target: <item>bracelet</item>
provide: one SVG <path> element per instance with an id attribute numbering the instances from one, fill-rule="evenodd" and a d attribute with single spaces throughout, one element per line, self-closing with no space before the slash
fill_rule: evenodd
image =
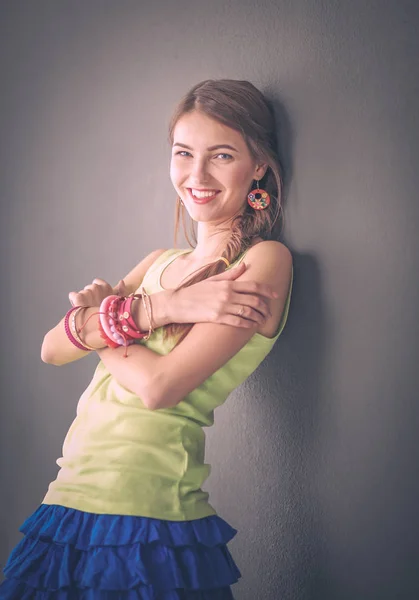
<path id="1" fill-rule="evenodd" d="M 64 321 L 64 325 L 65 331 L 69 340 L 78 348 L 85 351 L 89 351 L 93 349 L 83 344 L 75 337 L 70 329 L 69 324 L 69 319 L 73 312 L 83 307 L 75 306 L 68 310 L 65 316 Z M 74 326 L 75 329 L 75 323 Z"/>
<path id="2" fill-rule="evenodd" d="M 114 348 L 121 346 L 123 346 L 127 349 L 128 345 L 132 345 L 135 341 L 132 337 L 127 335 L 127 332 L 122 329 L 122 323 L 119 317 L 121 313 L 121 305 L 125 303 L 127 297 L 120 297 L 116 295 L 112 295 L 105 298 L 102 302 L 100 308 L 100 316 L 99 320 L 101 333 L 101 337 L 109 347 Z M 124 357 L 128 357 L 127 352 L 125 352 Z"/>
<path id="3" fill-rule="evenodd" d="M 125 346 L 132 345 L 134 341 L 133 337 L 124 329 L 122 316 L 123 318 L 123 309 L 120 308 L 125 304 L 125 297 L 119 297 L 111 303 L 109 316 L 109 320 L 111 328 L 113 334 L 117 336 L 117 340 L 121 346 Z"/>
<path id="4" fill-rule="evenodd" d="M 117 297 L 112 300 L 109 309 L 109 321 L 110 327 L 114 337 L 118 342 L 121 345 L 125 346 L 133 344 L 134 340 L 130 334 L 125 329 L 123 325 L 123 318 L 124 320 L 123 311 L 123 307 L 126 301 L 126 297 Z"/>
<path id="5" fill-rule="evenodd" d="M 113 348 L 117 348 L 120 344 L 116 342 L 113 338 L 113 333 L 110 328 L 109 323 L 109 318 L 108 311 L 110 303 L 112 296 L 107 296 L 109 297 L 105 297 L 100 306 L 99 311 L 99 325 L 100 335 L 105 342 L 107 346 Z"/>
<path id="6" fill-rule="evenodd" d="M 141 296 L 143 304 L 149 323 L 149 330 L 147 336 L 143 339 L 147 340 L 149 339 L 151 335 L 154 331 L 154 329 L 152 325 L 152 314 L 151 301 L 149 296 L 143 286 L 142 285 L 140 289 L 141 293 Z M 149 304 L 149 309 L 148 309 L 146 301 L 147 300 Z"/>
<path id="7" fill-rule="evenodd" d="M 148 340 L 152 332 L 154 331 L 152 323 L 152 310 L 150 298 L 144 289 L 142 294 L 131 294 L 127 297 L 114 295 L 107 296 L 101 303 L 99 310 L 99 328 L 101 337 L 105 342 L 108 347 L 115 348 L 122 346 L 127 347 L 135 343 L 135 339 L 143 339 Z M 135 321 L 131 313 L 133 301 L 138 298 L 142 298 L 144 307 L 149 323 L 149 330 L 147 334 L 138 329 Z M 146 298 L 147 298 L 149 305 L 147 308 Z M 124 357 L 128 356 L 126 351 Z"/>
<path id="8" fill-rule="evenodd" d="M 84 309 L 86 309 L 89 307 L 78 307 L 78 309 L 72 314 L 71 321 L 71 326 L 72 332 L 74 336 L 79 343 L 90 351 L 96 350 L 96 348 L 89 346 L 87 343 L 83 342 L 80 336 L 80 332 L 78 331 L 77 330 L 76 323 L 76 319 L 79 312 Z"/>
<path id="9" fill-rule="evenodd" d="M 131 311 L 132 304 L 135 299 L 141 297 L 137 294 L 132 294 L 123 301 L 120 309 L 118 313 L 118 319 L 123 331 L 130 337 L 136 339 L 141 339 L 146 337 L 146 334 L 137 328 L 135 321 L 132 316 Z"/>
<path id="10" fill-rule="evenodd" d="M 120 298 L 114 294 L 109 296 L 105 297 L 100 306 L 99 311 L 99 317 L 101 336 L 109 347 L 116 348 L 119 346 L 124 345 L 124 338 L 116 328 L 115 323 L 116 314 L 115 310 L 115 301 Z"/>

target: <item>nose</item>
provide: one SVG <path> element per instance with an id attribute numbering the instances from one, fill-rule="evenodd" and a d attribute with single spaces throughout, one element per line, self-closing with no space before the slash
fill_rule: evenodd
<path id="1" fill-rule="evenodd" d="M 190 180 L 191 184 L 198 186 L 199 185 L 205 185 L 208 181 L 208 172 L 207 165 L 205 159 L 195 159 L 191 167 L 190 176 Z"/>

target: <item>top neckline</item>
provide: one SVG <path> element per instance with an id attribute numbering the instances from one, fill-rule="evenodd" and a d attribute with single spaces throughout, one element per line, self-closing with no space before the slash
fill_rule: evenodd
<path id="1" fill-rule="evenodd" d="M 160 271 L 158 278 L 158 285 L 161 290 L 165 291 L 169 291 L 175 288 L 166 288 L 162 286 L 161 279 L 164 272 L 170 264 L 174 262 L 177 258 L 184 254 L 191 253 L 194 249 L 187 249 L 185 250 L 181 250 L 174 253 L 174 255 L 169 258 L 169 260 L 163 263 L 163 267 Z M 230 269 L 234 265 L 240 261 L 245 255 L 250 247 L 249 247 L 234 261 L 226 268 L 226 270 Z M 211 262 L 207 263 L 211 265 Z"/>
<path id="2" fill-rule="evenodd" d="M 169 260 L 164 263 L 163 262 L 163 267 L 160 271 L 158 278 L 158 285 L 161 290 L 165 291 L 169 291 L 175 288 L 166 288 L 162 286 L 161 280 L 163 273 L 166 269 L 175 259 L 184 254 L 192 252 L 192 249 L 185 249 L 187 250 L 182 250 L 174 253 L 169 259 Z"/>

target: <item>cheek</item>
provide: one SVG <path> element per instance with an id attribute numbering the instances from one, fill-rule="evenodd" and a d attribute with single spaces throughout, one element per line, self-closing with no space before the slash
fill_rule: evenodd
<path id="1" fill-rule="evenodd" d="M 181 173 L 179 168 L 174 161 L 171 161 L 170 168 L 170 179 L 175 186 L 178 181 L 179 181 L 181 177 Z"/>
<path id="2" fill-rule="evenodd" d="M 230 176 L 230 180 L 232 185 L 236 188 L 242 188 L 247 190 L 248 186 L 247 182 L 251 182 L 252 173 L 247 165 L 237 165 L 234 170 L 231 171 Z"/>

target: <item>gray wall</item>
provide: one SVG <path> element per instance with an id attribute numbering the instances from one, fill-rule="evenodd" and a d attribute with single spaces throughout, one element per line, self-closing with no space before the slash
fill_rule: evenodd
<path id="1" fill-rule="evenodd" d="M 333 1 L 304 0 L 143 2 L 79 1 L 1 1 L 1 79 L 1 271 L 2 335 L 0 564 L 20 538 L 18 527 L 40 502 L 50 480 L 55 477 L 62 442 L 97 360 L 94 356 L 58 369 L 40 360 L 41 338 L 68 310 L 68 291 L 80 289 L 98 275 L 115 283 L 152 248 L 172 247 L 174 193 L 168 175 L 167 122 L 174 104 L 189 87 L 202 79 L 225 77 L 251 80 L 274 99 L 283 136 L 281 150 L 287 169 L 288 198 L 285 242 L 294 254 L 296 279 L 289 321 L 275 349 L 261 367 L 216 413 L 215 427 L 208 431 L 207 461 L 214 466 L 206 487 L 220 515 L 240 531 L 230 546 L 244 578 L 233 589 L 239 600 L 412 600 L 419 597 L 417 508 L 419 504 L 417 435 L 418 421 L 418 202 L 419 12 L 417 2 L 405 0 Z"/>

